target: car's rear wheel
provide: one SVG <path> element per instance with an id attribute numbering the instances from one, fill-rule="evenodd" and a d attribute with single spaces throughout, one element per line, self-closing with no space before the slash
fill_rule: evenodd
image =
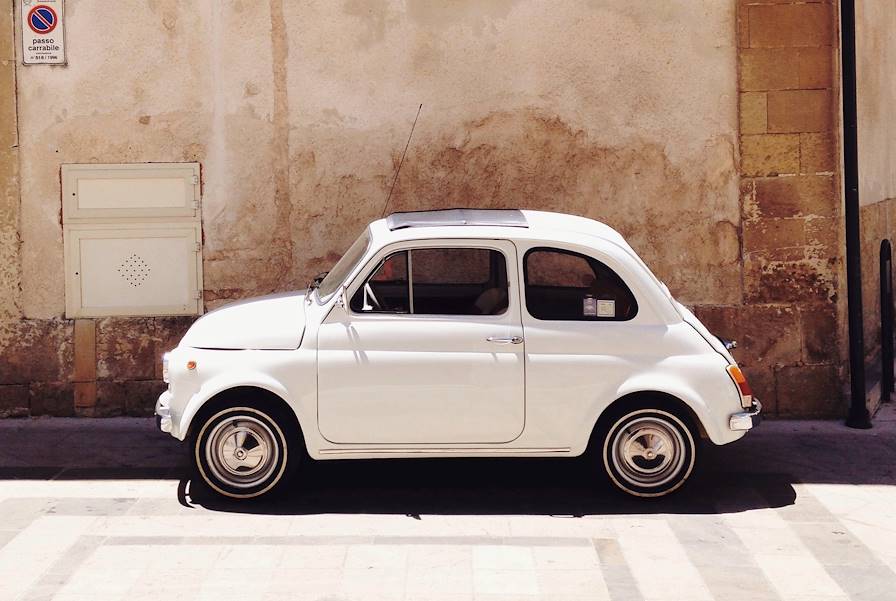
<path id="1" fill-rule="evenodd" d="M 611 421 L 603 440 L 602 457 L 607 474 L 615 486 L 626 493 L 640 497 L 659 497 L 672 493 L 683 485 L 693 471 L 697 455 L 697 447 L 692 430 L 682 418 L 667 410 L 641 408 L 623 412 Z"/>
<path id="2" fill-rule="evenodd" d="M 202 424 L 193 440 L 193 459 L 196 470 L 203 481 L 217 493 L 233 498 L 248 499 L 270 494 L 284 483 L 298 457 L 288 434 L 289 430 L 275 412 L 248 406 L 234 406 L 222 409 L 208 416 Z"/>

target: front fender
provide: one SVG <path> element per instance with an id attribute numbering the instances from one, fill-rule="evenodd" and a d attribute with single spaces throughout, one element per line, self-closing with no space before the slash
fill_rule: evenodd
<path id="1" fill-rule="evenodd" d="M 223 392 L 237 387 L 252 387 L 262 389 L 272 393 L 283 399 L 291 408 L 304 431 L 301 418 L 296 412 L 294 401 L 283 384 L 271 376 L 258 371 L 239 371 L 220 374 L 203 383 L 197 392 L 192 395 L 184 407 L 177 424 L 177 429 L 171 433 L 180 440 L 185 440 L 193 419 L 206 402 Z"/>

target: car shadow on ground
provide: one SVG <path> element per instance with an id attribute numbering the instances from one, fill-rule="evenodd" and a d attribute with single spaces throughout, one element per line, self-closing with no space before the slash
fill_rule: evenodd
<path id="1" fill-rule="evenodd" d="M 896 485 L 896 410 L 889 408 L 877 416 L 873 430 L 851 430 L 838 421 L 771 421 L 737 442 L 719 447 L 704 443 L 700 466 L 685 488 L 669 498 L 646 500 L 633 499 L 617 492 L 601 479 L 599 466 L 584 459 L 417 459 L 306 461 L 293 484 L 275 499 L 250 502 L 231 501 L 214 495 L 190 476 L 188 446 L 158 432 L 151 420 L 122 418 L 105 420 L 0 420 L 0 491 L 5 480 L 67 481 L 153 480 L 177 482 L 178 496 L 172 495 L 171 502 L 223 512 L 269 514 L 375 513 L 418 516 L 422 514 L 553 515 L 655 514 L 660 513 L 715 514 L 794 505 L 800 484 Z"/>
<path id="2" fill-rule="evenodd" d="M 581 517 L 591 515 L 634 514 L 711 514 L 792 505 L 797 497 L 788 474 L 763 474 L 759 477 L 701 469 L 696 472 L 686 487 L 665 499 L 637 499 L 616 491 L 587 460 L 580 459 L 430 459 L 348 460 L 305 463 L 288 486 L 271 499 L 244 501 L 227 499 L 215 494 L 199 479 L 183 479 L 180 488 L 182 504 L 203 506 L 207 510 L 238 513 L 293 515 L 333 513 L 350 514 L 441 515 L 543 515 Z"/>
<path id="3" fill-rule="evenodd" d="M 873 430 L 851 430 L 838 421 L 780 421 L 767 423 L 739 441 L 719 447 L 704 443 L 698 468 L 685 488 L 665 499 L 635 499 L 618 492 L 600 475 L 601 467 L 589 459 L 485 459 L 325 461 L 306 463 L 295 482 L 277 498 L 247 503 L 225 499 L 210 493 L 200 482 L 181 481 L 181 503 L 193 503 L 215 511 L 267 514 L 374 513 L 418 516 L 422 514 L 520 514 L 577 516 L 627 514 L 718 514 L 795 505 L 800 484 L 869 485 L 896 486 L 896 411 L 889 407 L 877 416 Z"/>

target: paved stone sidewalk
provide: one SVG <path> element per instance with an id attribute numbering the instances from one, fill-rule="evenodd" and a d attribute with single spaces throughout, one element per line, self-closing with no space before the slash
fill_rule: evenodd
<path id="1" fill-rule="evenodd" d="M 173 440 L 156 432 L 151 420 L 0 420 L 0 600 L 210 599 L 297 600 L 592 600 L 881 600 L 896 599 L 896 411 L 887 406 L 869 431 L 848 430 L 836 422 L 767 422 L 740 443 L 710 450 L 695 482 L 675 498 L 657 502 L 635 502 L 594 484 L 586 462 L 567 460 L 400 460 L 369 462 L 324 462 L 307 465 L 302 480 L 283 498 L 262 504 L 240 505 L 216 500 L 188 481 L 184 450 Z"/>

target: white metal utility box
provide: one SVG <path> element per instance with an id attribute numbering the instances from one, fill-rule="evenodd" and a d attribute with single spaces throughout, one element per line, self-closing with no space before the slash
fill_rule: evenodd
<path id="1" fill-rule="evenodd" d="M 66 277 L 66 317 L 196 315 L 202 312 L 202 273 L 200 199 L 200 167 L 198 163 L 148 163 L 144 164 L 70 164 L 62 166 L 63 225 Z"/>

